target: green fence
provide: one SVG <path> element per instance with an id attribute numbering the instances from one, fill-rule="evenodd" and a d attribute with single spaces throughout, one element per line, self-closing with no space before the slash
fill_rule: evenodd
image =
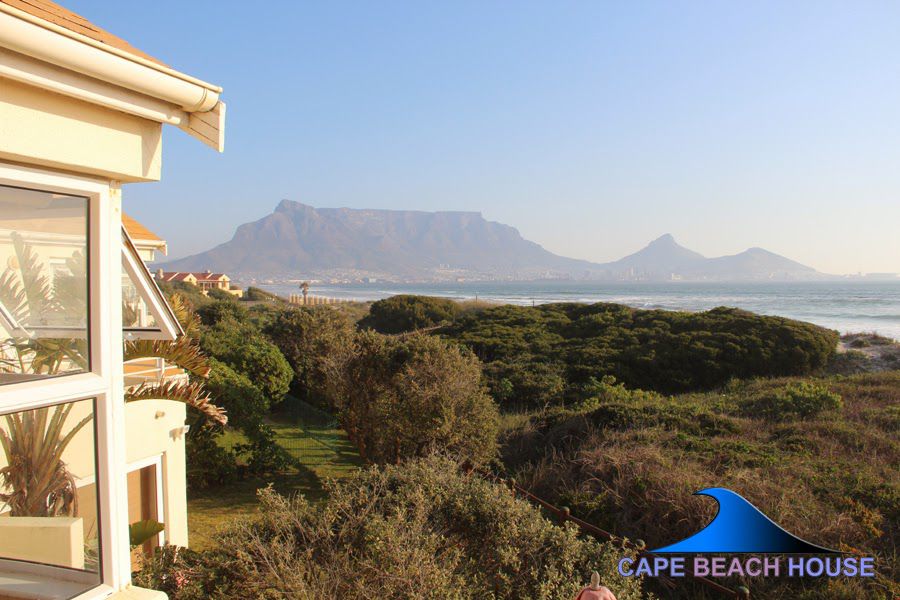
<path id="1" fill-rule="evenodd" d="M 362 464 L 357 452 L 333 415 L 296 398 L 287 398 L 290 408 L 283 416 L 271 425 L 276 432 L 277 442 L 299 461 L 301 465 L 314 471 L 321 476 L 337 476 Z"/>

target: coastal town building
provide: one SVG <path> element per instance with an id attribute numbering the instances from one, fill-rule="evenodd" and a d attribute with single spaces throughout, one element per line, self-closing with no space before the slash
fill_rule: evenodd
<path id="1" fill-rule="evenodd" d="M 182 401 L 146 399 L 125 403 L 126 392 L 147 383 L 185 376 L 179 369 L 152 361 L 125 363 L 124 341 L 175 340 L 182 328 L 143 262 L 167 252 L 165 242 L 122 213 L 122 189 L 133 183 L 156 181 L 161 178 L 162 126 L 171 124 L 216 150 L 223 151 L 225 107 L 218 87 L 177 71 L 50 0 L 0 0 L 0 439 L 0 599 L 164 599 L 166 594 L 131 586 L 134 557 L 128 525 L 141 521 L 162 522 L 163 529 L 145 541 L 145 548 L 162 543 L 187 544 L 184 443 L 186 411 Z"/>
<path id="2" fill-rule="evenodd" d="M 226 292 L 239 298 L 243 296 L 243 290 L 236 288 L 232 288 L 230 282 L 230 277 L 223 273 L 214 273 L 210 271 L 200 272 L 167 272 L 160 269 L 154 274 L 157 280 L 163 282 L 179 282 L 194 285 L 200 288 L 202 292 L 206 293 L 213 289 L 217 289 Z"/>

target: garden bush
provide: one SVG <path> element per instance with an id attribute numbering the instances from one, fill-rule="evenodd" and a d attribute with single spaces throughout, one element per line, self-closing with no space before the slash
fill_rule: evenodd
<path id="1" fill-rule="evenodd" d="M 748 399 L 744 401 L 744 409 L 747 414 L 760 416 L 767 419 L 776 421 L 815 416 L 826 411 L 833 411 L 842 408 L 842 400 L 840 395 L 832 392 L 823 385 L 810 382 L 799 382 L 789 384 L 783 388 L 762 396 Z"/>
<path id="2" fill-rule="evenodd" d="M 369 468 L 341 482 L 328 483 L 328 501 L 315 506 L 301 497 L 285 498 L 263 489 L 259 517 L 247 522 L 234 523 L 222 533 L 218 549 L 199 552 L 164 547 L 134 576 L 135 584 L 167 592 L 172 600 L 301 598 L 418 599 L 422 598 L 572 600 L 595 569 L 620 600 L 642 599 L 640 579 L 619 577 L 614 568 L 623 551 L 580 535 L 574 525 L 558 526 L 543 517 L 538 509 L 510 495 L 507 489 L 461 473 L 454 462 L 432 457 L 395 466 Z"/>
<path id="3" fill-rule="evenodd" d="M 364 459 L 377 462 L 396 462 L 403 459 L 439 452 L 448 453 L 479 463 L 491 459 L 496 452 L 497 407 L 483 387 L 480 363 L 470 351 L 434 336 L 416 334 L 400 338 L 364 331 L 356 335 L 352 353 L 340 372 L 334 373 L 328 391 L 330 404 L 348 435 Z"/>
<path id="4" fill-rule="evenodd" d="M 346 315 L 327 306 L 296 308 L 280 311 L 266 327 L 265 332 L 282 353 L 293 370 L 292 393 L 307 402 L 323 408 L 327 403 L 327 383 L 340 373 L 353 348 L 354 324 Z"/>
<path id="5" fill-rule="evenodd" d="M 381 333 L 392 334 L 412 331 L 437 325 L 451 321 L 460 314 L 461 309 L 458 303 L 449 299 L 424 296 L 408 295 L 396 295 L 373 303 L 370 308 L 369 314 L 360 321 L 359 326 L 364 329 L 369 328 Z"/>

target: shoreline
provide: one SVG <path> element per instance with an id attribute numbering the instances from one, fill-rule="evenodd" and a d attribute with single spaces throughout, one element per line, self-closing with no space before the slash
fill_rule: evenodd
<path id="1" fill-rule="evenodd" d="M 373 282 L 365 284 L 314 284 L 310 290 L 312 294 L 359 302 L 370 302 L 400 294 L 410 294 L 446 298 L 462 302 L 474 301 L 525 306 L 550 303 L 567 302 L 591 303 L 606 302 L 626 305 L 632 308 L 698 312 L 721 306 L 729 306 L 764 315 L 784 317 L 812 323 L 838 331 L 842 335 L 865 333 L 875 333 L 900 341 L 900 283 L 841 283 L 835 286 L 818 283 L 781 283 L 723 284 L 707 282 L 698 285 L 681 282 L 676 285 L 645 283 L 621 283 L 614 285 L 596 285 L 592 283 L 565 284 L 540 282 L 487 284 L 479 282 L 435 285 L 398 285 Z M 297 286 L 286 284 L 255 284 L 255 286 L 284 298 L 298 290 Z"/>

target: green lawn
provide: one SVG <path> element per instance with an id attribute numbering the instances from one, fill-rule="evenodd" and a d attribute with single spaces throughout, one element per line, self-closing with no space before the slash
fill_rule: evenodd
<path id="1" fill-rule="evenodd" d="M 301 423 L 286 418 L 269 421 L 270 426 L 276 431 L 278 443 L 298 459 L 300 466 L 294 471 L 267 478 L 236 481 L 230 485 L 197 491 L 189 491 L 188 506 L 188 520 L 191 548 L 202 549 L 215 545 L 215 531 L 223 524 L 234 519 L 247 517 L 255 513 L 257 504 L 256 491 L 271 484 L 279 492 L 285 494 L 300 493 L 313 502 L 324 498 L 322 483 L 326 478 L 340 478 L 354 471 L 362 465 L 362 461 L 343 431 L 311 418 Z M 246 440 L 240 433 L 229 431 L 222 438 L 223 445 L 229 447 Z"/>

